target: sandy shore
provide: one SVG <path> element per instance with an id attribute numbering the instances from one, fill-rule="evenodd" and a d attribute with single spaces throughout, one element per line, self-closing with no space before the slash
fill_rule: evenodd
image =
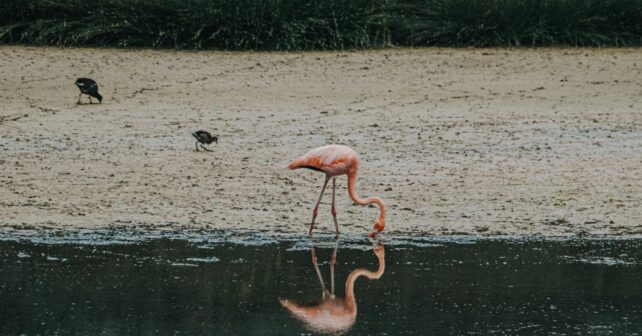
<path id="1" fill-rule="evenodd" d="M 314 147 L 332 143 L 348 144 L 361 154 L 360 196 L 380 195 L 388 204 L 387 235 L 398 234 L 642 234 L 642 49 L 559 49 L 519 50 L 435 49 L 302 53 L 238 53 L 36 48 L 0 46 L 0 229 L 62 228 L 231 229 L 294 233 L 305 232 L 323 177 L 317 172 L 283 170 L 288 161 Z M 369 231 L 377 214 L 376 207 L 357 207 L 348 199 L 344 177 L 339 179 L 338 214 L 343 231 L 352 235 Z M 101 105 L 76 105 L 75 77 L 96 78 L 105 99 Z M 213 152 L 195 152 L 190 130 L 209 129 L 221 139 Z M 328 195 L 319 212 L 318 232 L 333 232 Z"/>

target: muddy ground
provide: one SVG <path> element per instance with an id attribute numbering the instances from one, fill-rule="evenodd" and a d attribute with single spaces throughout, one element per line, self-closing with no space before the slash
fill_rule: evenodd
<path id="1" fill-rule="evenodd" d="M 50 228 L 79 229 L 131 228 L 150 230 L 219 229 L 295 233 L 305 232 L 323 177 L 315 171 L 288 171 L 283 168 L 292 159 L 317 146 L 333 143 L 349 145 L 362 156 L 358 186 L 361 196 L 379 195 L 388 205 L 386 234 L 540 234 L 548 236 L 583 234 L 642 234 L 642 49 L 399 49 L 351 52 L 255 53 L 44 48 L 0 46 L 0 229 L 9 230 Z M 377 214 L 376 207 L 354 206 L 347 195 L 345 177 L 339 178 L 338 215 L 343 232 L 358 235 L 370 229 Z M 103 104 L 77 105 L 76 77 L 91 77 L 99 82 Z M 207 129 L 219 136 L 219 144 L 210 146 L 213 152 L 196 152 L 190 130 Z M 318 232 L 333 232 L 328 192 L 319 213 Z"/>

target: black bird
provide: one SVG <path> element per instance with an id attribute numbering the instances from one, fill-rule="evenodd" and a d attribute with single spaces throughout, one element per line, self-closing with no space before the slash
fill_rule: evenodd
<path id="1" fill-rule="evenodd" d="M 216 136 L 212 136 L 209 132 L 201 130 L 197 130 L 199 131 L 193 131 L 192 134 L 196 139 L 197 140 L 196 145 L 196 151 L 200 151 L 198 149 L 198 144 L 201 143 L 201 148 L 202 148 L 207 151 L 211 151 L 203 146 L 203 144 L 210 144 L 213 142 L 218 143 L 218 139 Z"/>
<path id="2" fill-rule="evenodd" d="M 81 97 L 83 93 L 89 96 L 90 103 L 92 103 L 91 98 L 92 97 L 96 98 L 101 104 L 102 100 L 102 96 L 98 92 L 98 84 L 94 80 L 87 78 L 78 78 L 74 84 L 79 88 L 80 92 L 79 97 L 77 104 L 81 104 Z"/>

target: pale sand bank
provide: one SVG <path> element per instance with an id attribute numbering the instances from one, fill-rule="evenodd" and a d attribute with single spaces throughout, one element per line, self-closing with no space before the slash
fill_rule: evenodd
<path id="1" fill-rule="evenodd" d="M 360 195 L 380 195 L 389 206 L 386 234 L 544 234 L 642 234 L 642 49 L 540 49 L 536 50 L 470 49 L 433 49 L 306 53 L 245 53 L 0 47 L 0 228 L 77 228 L 142 227 L 154 229 L 235 229 L 290 233 L 304 233 L 323 178 L 316 171 L 284 171 L 286 163 L 313 147 L 331 143 L 347 144 L 361 154 Z M 342 177 L 338 194 L 338 216 L 344 233 L 367 233 L 377 216 L 376 209 L 351 205 Z M 76 105 L 75 77 L 96 78 L 105 99 L 101 105 Z M 219 135 L 220 140 L 213 153 L 195 152 L 190 130 L 203 128 Z M 318 232 L 333 232 L 328 194 L 319 212 Z"/>

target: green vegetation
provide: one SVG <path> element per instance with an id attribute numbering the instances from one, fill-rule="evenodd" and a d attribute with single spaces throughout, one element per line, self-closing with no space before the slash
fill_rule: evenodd
<path id="1" fill-rule="evenodd" d="M 609 46 L 642 45 L 642 0 L 409 0 L 398 7 L 403 19 L 397 34 L 406 45 L 478 46 L 549 46 L 554 45 L 577 46 Z"/>
<path id="2" fill-rule="evenodd" d="M 546 46 L 557 45 L 580 46 L 642 46 L 642 0 L 318 0 L 92 0 L 2 0 L 0 4 L 0 43 L 14 43 L 39 45 L 145 47 L 189 49 L 264 50 L 291 50 L 371 48 L 390 46 Z"/>

